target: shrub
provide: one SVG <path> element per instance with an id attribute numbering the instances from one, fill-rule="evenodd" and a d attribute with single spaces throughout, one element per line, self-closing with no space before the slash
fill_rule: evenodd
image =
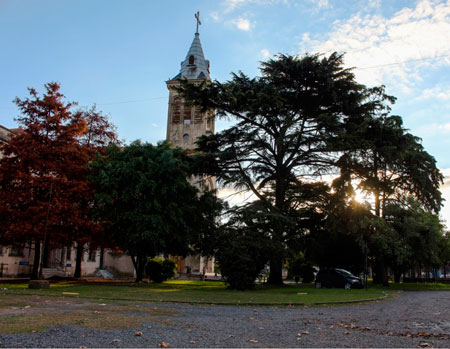
<path id="1" fill-rule="evenodd" d="M 243 290 L 252 288 L 256 279 L 267 262 L 268 257 L 266 245 L 259 234 L 252 234 L 249 230 L 231 233 L 226 236 L 216 254 L 217 261 L 219 265 L 220 271 L 225 281 L 231 289 Z"/>
<path id="2" fill-rule="evenodd" d="M 148 258 L 145 268 L 145 273 L 148 278 L 156 283 L 160 283 L 173 277 L 176 275 L 176 263 L 171 260 L 156 257 L 154 258 Z"/>
<path id="3" fill-rule="evenodd" d="M 300 277 L 303 283 L 311 283 L 314 279 L 314 270 L 310 262 L 306 261 L 304 254 L 301 252 L 296 255 L 292 256 L 288 261 L 288 277 L 293 278 Z"/>

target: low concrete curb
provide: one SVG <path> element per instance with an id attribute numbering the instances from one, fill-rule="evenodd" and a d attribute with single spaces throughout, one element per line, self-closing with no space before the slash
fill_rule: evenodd
<path id="1" fill-rule="evenodd" d="M 207 305 L 230 306 L 274 306 L 293 307 L 297 306 L 301 307 L 308 306 L 341 305 L 374 302 L 386 299 L 389 295 L 382 290 L 383 296 L 375 298 L 357 300 L 322 302 L 318 302 L 307 304 L 303 302 L 284 303 L 282 302 L 273 302 L 269 303 L 265 302 L 218 302 L 196 301 L 165 300 L 134 298 L 123 298 L 101 297 L 84 296 L 74 295 L 68 295 L 29 293 L 22 293 L 21 295 L 52 297 L 67 297 L 85 299 L 113 301 L 132 301 L 154 303 L 190 304 L 191 305 Z M 3 291 L 2 294 L 19 295 L 18 293 Z"/>

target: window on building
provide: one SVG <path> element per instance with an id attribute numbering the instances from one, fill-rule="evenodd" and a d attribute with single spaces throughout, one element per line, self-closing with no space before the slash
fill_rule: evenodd
<path id="1" fill-rule="evenodd" d="M 174 124 L 180 123 L 180 111 L 181 103 L 179 98 L 175 98 L 173 102 L 172 121 Z"/>
<path id="2" fill-rule="evenodd" d="M 200 123 L 202 122 L 202 118 L 201 107 L 197 106 L 194 109 L 194 122 L 196 123 Z"/>
<path id="3" fill-rule="evenodd" d="M 207 117 L 206 129 L 207 133 L 213 133 L 214 131 L 214 127 L 213 120 L 210 116 L 208 119 Z"/>
<path id="4" fill-rule="evenodd" d="M 24 255 L 23 247 L 17 246 L 11 246 L 9 253 L 9 256 L 12 256 L 23 257 Z"/>
<path id="5" fill-rule="evenodd" d="M 189 65 L 193 65 L 195 61 L 195 60 L 194 56 L 190 55 L 192 56 L 189 56 Z"/>
<path id="6" fill-rule="evenodd" d="M 184 134 L 183 137 L 183 139 L 186 143 L 189 139 L 189 134 Z"/>
<path id="7" fill-rule="evenodd" d="M 90 251 L 89 249 L 88 261 L 91 261 L 95 262 L 96 258 L 97 250 L 95 250 L 91 249 Z"/>
<path id="8" fill-rule="evenodd" d="M 184 109 L 184 114 L 183 116 L 184 124 L 190 124 L 192 119 L 191 107 L 185 106 Z"/>
<path id="9" fill-rule="evenodd" d="M 4 246 L 0 245 L 0 256 L 4 255 L 3 254 L 3 247 Z"/>
<path id="10" fill-rule="evenodd" d="M 66 260 L 70 261 L 71 260 L 71 256 L 72 248 L 73 247 L 70 246 L 66 247 Z"/>

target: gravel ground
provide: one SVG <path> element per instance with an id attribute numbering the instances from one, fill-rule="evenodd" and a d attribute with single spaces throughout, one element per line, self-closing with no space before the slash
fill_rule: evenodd
<path id="1" fill-rule="evenodd" d="M 0 335 L 0 346 L 5 347 L 155 347 L 167 345 L 169 347 L 408 347 L 450 347 L 450 292 L 404 292 L 393 300 L 366 304 L 325 307 L 293 308 L 213 306 L 198 306 L 174 304 L 149 304 L 148 306 L 162 307 L 177 310 L 178 314 L 161 317 L 160 322 L 146 323 L 135 329 L 113 330 L 90 330 L 72 326 L 63 326 L 53 327 L 44 332 L 28 334 Z M 141 336 L 134 336 L 137 331 L 143 332 Z"/>

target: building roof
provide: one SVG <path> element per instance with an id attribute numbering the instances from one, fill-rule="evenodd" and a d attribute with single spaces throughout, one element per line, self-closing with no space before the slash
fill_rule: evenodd
<path id="1" fill-rule="evenodd" d="M 200 79 L 205 79 L 210 80 L 209 65 L 209 61 L 205 59 L 201 43 L 199 37 L 198 31 L 195 35 L 194 39 L 184 61 L 181 64 L 181 68 L 179 74 L 175 76 L 172 80 L 175 80 L 181 78 L 185 78 L 189 80 Z"/>
<path id="2" fill-rule="evenodd" d="M 1 125 L 0 126 L 0 142 L 8 142 L 9 137 L 12 132 L 11 130 Z"/>

